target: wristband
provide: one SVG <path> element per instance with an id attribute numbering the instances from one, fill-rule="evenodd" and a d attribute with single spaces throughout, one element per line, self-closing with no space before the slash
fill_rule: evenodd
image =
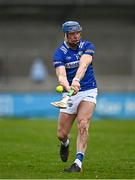
<path id="1" fill-rule="evenodd" d="M 73 78 L 73 81 L 77 81 L 80 82 L 80 79 L 78 78 Z"/>

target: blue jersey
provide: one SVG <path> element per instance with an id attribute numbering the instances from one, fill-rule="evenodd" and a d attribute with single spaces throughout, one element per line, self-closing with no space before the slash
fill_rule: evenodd
<path id="1" fill-rule="evenodd" d="M 65 66 L 67 77 L 69 83 L 71 86 L 72 81 L 76 74 L 77 70 L 79 66 L 79 61 L 82 55 L 84 54 L 88 54 L 92 56 L 94 55 L 95 49 L 94 45 L 90 42 L 86 41 L 84 41 L 81 39 L 76 50 L 71 49 L 66 43 L 67 42 L 63 42 L 63 44 L 58 48 L 56 50 L 53 57 L 53 63 L 55 68 L 59 67 L 60 66 Z M 83 91 L 96 88 L 97 87 L 96 82 L 95 76 L 94 75 L 92 63 L 88 66 L 88 67 L 83 78 L 81 79 L 80 84 L 80 91 Z"/>

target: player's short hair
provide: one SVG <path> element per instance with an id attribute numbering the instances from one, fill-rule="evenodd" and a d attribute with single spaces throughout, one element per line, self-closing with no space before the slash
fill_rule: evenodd
<path id="1" fill-rule="evenodd" d="M 74 32 L 79 31 L 77 32 L 82 31 L 82 28 L 78 22 L 74 21 L 68 21 L 63 24 L 62 25 L 62 30 L 65 34 L 66 33 Z"/>

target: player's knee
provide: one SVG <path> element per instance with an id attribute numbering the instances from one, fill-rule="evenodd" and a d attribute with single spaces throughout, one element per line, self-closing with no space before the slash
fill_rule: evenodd
<path id="1" fill-rule="evenodd" d="M 66 131 L 62 129 L 58 129 L 57 134 L 58 139 L 60 140 L 67 139 L 67 135 Z"/>

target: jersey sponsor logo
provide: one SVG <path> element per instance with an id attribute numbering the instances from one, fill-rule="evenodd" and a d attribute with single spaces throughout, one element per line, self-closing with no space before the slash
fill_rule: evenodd
<path id="1" fill-rule="evenodd" d="M 67 69 L 74 68 L 78 67 L 79 65 L 79 61 L 73 61 L 75 62 L 66 63 L 65 66 Z"/>

